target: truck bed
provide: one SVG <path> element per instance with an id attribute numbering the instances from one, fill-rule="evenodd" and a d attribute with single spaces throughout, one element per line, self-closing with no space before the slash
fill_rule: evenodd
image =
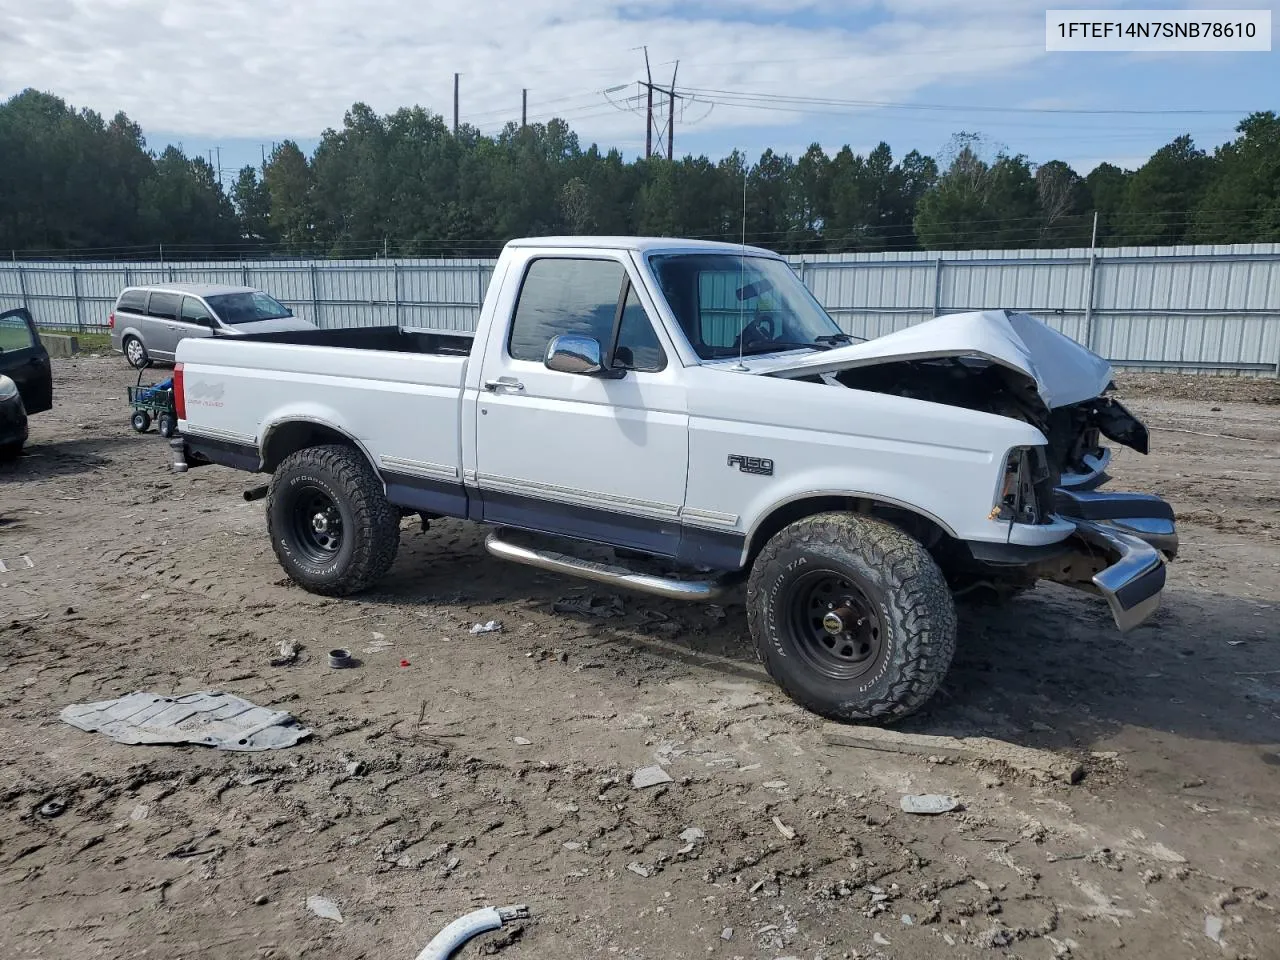
<path id="1" fill-rule="evenodd" d="M 388 326 L 381 326 L 249 334 L 234 338 L 235 342 L 254 342 L 331 347 L 405 353 L 464 357 L 469 355 L 473 339 L 470 334 Z"/>

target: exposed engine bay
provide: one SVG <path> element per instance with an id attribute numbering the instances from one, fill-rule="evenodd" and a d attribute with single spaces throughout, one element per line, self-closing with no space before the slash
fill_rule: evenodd
<path id="1" fill-rule="evenodd" d="M 950 357 L 925 360 L 907 360 L 855 368 L 827 375 L 846 387 L 949 405 L 1021 420 L 1041 429 L 1048 441 L 1047 466 L 1055 482 L 1064 474 L 1091 472 L 1085 457 L 1101 458 L 1101 435 L 1146 455 L 1149 449 L 1148 429 L 1116 399 L 1105 395 L 1049 410 L 1038 392 L 1034 380 L 1007 367 L 978 358 Z"/>

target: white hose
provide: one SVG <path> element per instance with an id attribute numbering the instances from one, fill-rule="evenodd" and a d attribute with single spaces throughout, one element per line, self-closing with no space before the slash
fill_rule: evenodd
<path id="1" fill-rule="evenodd" d="M 505 922 L 530 916 L 528 909 L 524 904 L 501 908 L 487 907 L 473 911 L 453 921 L 436 935 L 417 956 L 416 960 L 449 960 L 457 949 L 471 939 L 483 933 L 499 929 Z"/>

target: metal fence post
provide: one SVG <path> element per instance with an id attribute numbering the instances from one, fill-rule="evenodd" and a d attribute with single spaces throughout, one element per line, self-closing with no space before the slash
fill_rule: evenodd
<path id="1" fill-rule="evenodd" d="M 1096 248 L 1091 248 L 1088 259 L 1088 275 L 1086 287 L 1086 298 L 1084 318 L 1083 346 L 1091 350 L 1093 349 L 1093 326 L 1094 296 L 1097 267 Z"/>
<path id="2" fill-rule="evenodd" d="M 79 271 L 77 266 L 73 265 L 72 270 L 73 293 L 75 305 L 77 332 L 83 332 L 83 320 L 81 304 L 82 303 L 79 280 Z"/>
<path id="3" fill-rule="evenodd" d="M 242 261 L 242 266 L 241 270 L 242 276 L 242 285 L 246 287 L 251 287 L 250 280 L 249 269 L 248 264 Z"/>
<path id="4" fill-rule="evenodd" d="M 940 255 L 935 259 L 934 280 L 933 317 L 940 317 L 941 305 L 941 299 L 943 268 L 943 260 Z"/>
<path id="5" fill-rule="evenodd" d="M 398 260 L 393 263 L 394 314 L 395 324 L 398 329 L 401 325 L 401 308 L 400 285 L 400 269 Z"/>
<path id="6" fill-rule="evenodd" d="M 311 288 L 311 295 L 314 318 L 317 327 L 321 327 L 316 264 L 314 261 L 309 261 L 309 273 Z"/>
<path id="7" fill-rule="evenodd" d="M 30 303 L 25 278 L 25 272 L 21 264 L 17 263 L 17 270 L 20 290 L 24 308 L 30 314 Z"/>

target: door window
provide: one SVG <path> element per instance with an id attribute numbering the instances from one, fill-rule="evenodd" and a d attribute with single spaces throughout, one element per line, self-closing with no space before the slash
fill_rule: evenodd
<path id="1" fill-rule="evenodd" d="M 178 314 L 181 297 L 177 294 L 158 292 L 153 292 L 150 297 L 147 313 L 152 317 L 168 320 L 175 320 Z"/>
<path id="2" fill-rule="evenodd" d="M 614 355 L 614 366 L 642 372 L 658 372 L 666 367 L 666 358 L 653 326 L 633 286 L 628 283 L 628 292 L 621 319 L 617 345 Z"/>
<path id="3" fill-rule="evenodd" d="M 200 300 L 189 296 L 183 298 L 180 317 L 183 322 L 203 326 L 211 326 L 212 317 L 209 311 Z"/>
<path id="4" fill-rule="evenodd" d="M 543 362 L 549 341 L 556 336 L 571 333 L 593 337 L 607 350 L 611 341 L 625 270 L 618 261 L 557 258 L 540 258 L 531 263 L 526 274 L 514 315 L 507 350 L 513 359 Z"/>
<path id="5" fill-rule="evenodd" d="M 22 314 L 11 314 L 0 317 L 0 352 L 14 352 L 35 347 L 35 340 L 31 330 Z"/>

